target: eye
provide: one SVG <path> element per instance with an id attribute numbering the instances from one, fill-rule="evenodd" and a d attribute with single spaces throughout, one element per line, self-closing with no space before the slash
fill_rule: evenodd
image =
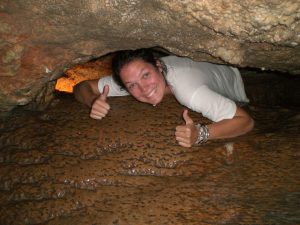
<path id="1" fill-rule="evenodd" d="M 150 74 L 151 73 L 147 72 L 145 73 L 144 73 L 142 77 L 144 78 L 148 78 Z"/>

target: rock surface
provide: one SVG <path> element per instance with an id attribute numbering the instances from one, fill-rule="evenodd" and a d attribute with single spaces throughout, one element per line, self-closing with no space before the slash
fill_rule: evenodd
<path id="1" fill-rule="evenodd" d="M 155 107 L 137 102 L 130 97 L 109 98 L 112 109 L 108 117 L 98 122 L 88 117 L 89 110 L 71 98 L 57 98 L 57 105 L 44 112 L 26 113 L 17 110 L 8 121 L 0 127 L 0 205 L 0 224 L 11 225 L 37 224 L 58 225 L 80 225 L 84 224 L 113 225 L 170 224 L 174 225 L 225 224 L 300 224 L 300 210 L 299 206 L 300 190 L 299 137 L 300 115 L 299 109 L 277 107 L 271 108 L 250 106 L 250 113 L 257 122 L 254 131 L 242 137 L 226 140 L 210 141 L 204 145 L 188 149 L 179 146 L 174 138 L 175 126 L 184 122 L 181 116 L 183 109 L 173 98 L 166 98 L 164 102 Z M 198 114 L 191 113 L 192 118 L 199 123 L 209 122 Z"/>
<path id="2" fill-rule="evenodd" d="M 299 21 L 300 5 L 298 0 L 278 0 L 266 2 L 249 0 L 213 1 L 206 0 L 202 1 L 186 0 L 182 1 L 146 0 L 141 1 L 135 0 L 88 0 L 84 1 L 70 0 L 55 1 L 51 0 L 1 0 L 0 5 L 0 32 L 1 36 L 0 47 L 1 56 L 0 65 L 0 114 L 5 115 L 18 105 L 26 105 L 33 102 L 36 108 L 45 108 L 53 97 L 51 91 L 57 78 L 61 77 L 64 70 L 78 63 L 83 63 L 116 50 L 158 46 L 171 53 L 183 56 L 188 56 L 196 60 L 202 60 L 219 63 L 232 64 L 241 67 L 251 67 L 275 70 L 296 74 L 300 73 L 299 63 L 300 59 L 300 26 Z"/>

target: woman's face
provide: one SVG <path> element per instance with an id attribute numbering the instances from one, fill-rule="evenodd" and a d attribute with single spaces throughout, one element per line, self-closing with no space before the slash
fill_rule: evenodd
<path id="1" fill-rule="evenodd" d="M 122 68 L 120 72 L 120 76 L 129 93 L 139 101 L 155 105 L 161 102 L 166 92 L 166 83 L 164 78 L 161 72 L 155 67 L 152 64 L 148 63 L 141 59 L 137 59 L 127 64 Z M 159 62 L 158 63 L 159 68 L 161 68 Z"/>

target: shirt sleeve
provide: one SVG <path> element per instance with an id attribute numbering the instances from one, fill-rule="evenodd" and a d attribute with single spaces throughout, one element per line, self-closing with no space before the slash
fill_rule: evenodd
<path id="1" fill-rule="evenodd" d="M 202 113 L 203 116 L 215 122 L 222 121 L 220 120 L 227 119 L 232 119 L 234 116 L 236 112 L 236 104 L 231 100 L 215 92 L 210 89 L 205 85 L 202 85 L 194 92 L 190 100 L 189 104 L 191 109 L 197 112 Z"/>
<path id="2" fill-rule="evenodd" d="M 120 86 L 113 80 L 112 76 L 107 76 L 100 79 L 99 78 L 98 84 L 98 88 L 100 93 L 102 93 L 105 85 L 109 85 L 109 91 L 108 95 L 109 97 L 116 96 L 125 96 L 130 94 L 125 90 L 125 89 Z"/>

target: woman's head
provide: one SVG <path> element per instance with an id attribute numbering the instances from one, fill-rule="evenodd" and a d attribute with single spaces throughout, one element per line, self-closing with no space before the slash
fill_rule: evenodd
<path id="1" fill-rule="evenodd" d="M 127 50 L 118 52 L 114 57 L 112 63 L 113 77 L 116 82 L 121 86 L 125 88 L 134 97 L 139 101 L 155 105 L 159 103 L 162 99 L 166 91 L 166 83 L 163 74 L 163 67 L 160 61 L 156 58 L 154 56 L 151 50 L 147 49 L 139 49 L 137 50 Z"/>
<path id="2" fill-rule="evenodd" d="M 112 66 L 113 78 L 121 87 L 126 88 L 120 76 L 120 72 L 123 67 L 129 63 L 135 60 L 139 59 L 144 61 L 156 67 L 157 60 L 158 59 L 154 57 L 153 52 L 149 49 L 142 48 L 144 49 L 130 50 L 126 50 L 117 52 L 115 56 L 113 57 L 112 62 Z"/>

